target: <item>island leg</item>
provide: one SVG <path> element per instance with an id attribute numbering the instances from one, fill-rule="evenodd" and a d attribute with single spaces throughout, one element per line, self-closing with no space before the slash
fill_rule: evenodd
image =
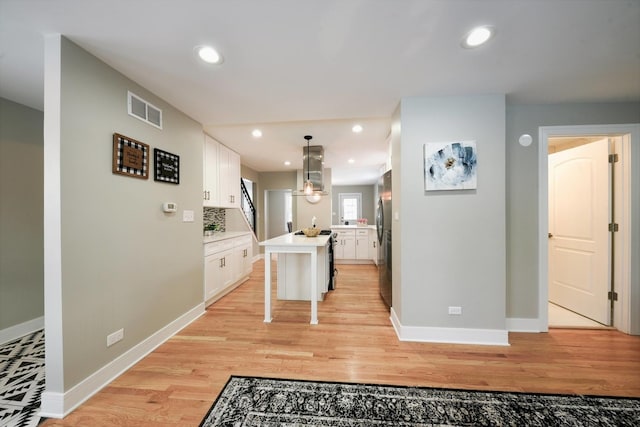
<path id="1" fill-rule="evenodd" d="M 271 323 L 272 319 L 271 314 L 271 253 L 268 248 L 265 248 L 264 269 L 265 279 L 264 292 L 265 296 L 264 305 L 265 316 L 264 319 L 264 323 Z"/>
<path id="2" fill-rule="evenodd" d="M 317 249 L 314 248 L 310 253 L 311 257 L 311 319 L 310 324 L 318 324 L 317 306 L 318 292 L 317 293 L 318 286 L 317 279 L 318 275 L 317 264 Z"/>

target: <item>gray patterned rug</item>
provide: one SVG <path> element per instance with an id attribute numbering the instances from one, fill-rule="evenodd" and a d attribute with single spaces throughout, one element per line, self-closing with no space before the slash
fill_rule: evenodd
<path id="1" fill-rule="evenodd" d="M 585 396 L 472 391 L 430 388 L 370 385 L 271 379 L 232 376 L 199 427 L 224 426 L 450 426 L 586 426 L 636 427 L 640 425 L 640 398 L 591 397 Z"/>

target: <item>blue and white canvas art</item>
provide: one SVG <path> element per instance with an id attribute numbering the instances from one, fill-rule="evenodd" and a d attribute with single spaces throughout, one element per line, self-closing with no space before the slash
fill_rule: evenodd
<path id="1" fill-rule="evenodd" d="M 425 191 L 451 190 L 468 190 L 477 188 L 477 162 L 476 141 L 459 141 L 457 142 L 429 143 L 424 143 L 424 167 Z"/>

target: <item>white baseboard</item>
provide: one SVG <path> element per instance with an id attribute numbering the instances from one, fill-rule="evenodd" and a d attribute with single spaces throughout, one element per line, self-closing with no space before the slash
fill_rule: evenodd
<path id="1" fill-rule="evenodd" d="M 511 332 L 525 332 L 534 333 L 547 332 L 540 329 L 540 320 L 536 318 L 507 318 L 506 321 L 507 330 Z"/>
<path id="2" fill-rule="evenodd" d="M 44 328 L 44 318 L 43 316 L 0 330 L 0 345 Z"/>
<path id="3" fill-rule="evenodd" d="M 466 344 L 508 346 L 508 330 L 490 329 L 449 328 L 433 327 L 411 326 L 403 326 L 400 322 L 392 307 L 390 319 L 400 341 L 430 342 L 437 343 Z"/>
<path id="4" fill-rule="evenodd" d="M 182 329 L 194 321 L 204 313 L 204 302 L 196 306 L 146 339 L 102 368 L 95 372 L 84 380 L 64 393 L 44 391 L 41 396 L 41 408 L 39 416 L 50 418 L 63 418 L 96 393 Z"/>

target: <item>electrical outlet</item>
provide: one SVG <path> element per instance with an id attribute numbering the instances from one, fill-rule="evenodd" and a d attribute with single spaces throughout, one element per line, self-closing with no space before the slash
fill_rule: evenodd
<path id="1" fill-rule="evenodd" d="M 448 314 L 451 315 L 462 315 L 462 307 L 456 306 L 449 306 L 448 309 Z"/>
<path id="2" fill-rule="evenodd" d="M 124 329 L 121 329 L 107 336 L 107 347 L 109 347 L 118 342 L 122 340 L 124 336 Z"/>

